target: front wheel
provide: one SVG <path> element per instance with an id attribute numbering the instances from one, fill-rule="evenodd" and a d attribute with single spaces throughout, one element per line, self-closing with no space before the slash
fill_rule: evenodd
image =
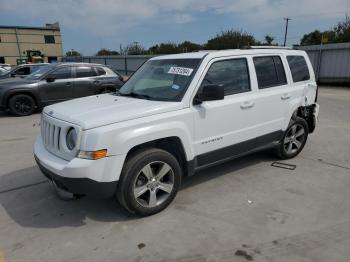
<path id="1" fill-rule="evenodd" d="M 293 158 L 294 157 L 298 155 L 302 150 L 306 143 L 308 136 L 309 132 L 307 122 L 302 118 L 298 117 L 294 120 L 292 120 L 289 126 L 284 134 L 283 138 L 281 141 L 277 152 L 280 158 L 285 159 Z"/>
<path id="2" fill-rule="evenodd" d="M 35 110 L 36 105 L 34 100 L 31 96 L 24 94 L 18 94 L 10 98 L 9 103 L 9 107 L 10 111 L 13 115 L 20 116 L 27 116 L 32 114 Z"/>
<path id="3" fill-rule="evenodd" d="M 124 167 L 118 184 L 117 195 L 119 202 L 129 211 L 137 214 L 141 216 L 148 216 L 159 212 L 166 208 L 171 203 L 175 197 L 179 188 L 181 181 L 182 171 L 176 158 L 171 154 L 166 151 L 159 149 L 148 149 L 134 153 L 127 161 Z"/>

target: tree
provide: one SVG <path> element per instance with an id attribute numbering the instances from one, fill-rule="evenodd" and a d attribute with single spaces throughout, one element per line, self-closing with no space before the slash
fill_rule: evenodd
<path id="1" fill-rule="evenodd" d="M 82 54 L 77 51 L 73 49 L 71 49 L 71 50 L 66 52 L 66 56 L 82 56 Z"/>
<path id="2" fill-rule="evenodd" d="M 327 38 L 327 43 L 335 43 L 350 42 L 350 17 L 346 14 L 345 20 L 341 22 L 340 22 L 330 30 L 328 31 L 321 32 L 318 30 L 316 30 L 310 33 L 304 35 L 302 39 L 301 40 L 301 45 L 314 45 L 321 44 L 322 38 Z"/>
<path id="3" fill-rule="evenodd" d="M 146 53 L 145 49 L 141 46 L 140 46 L 138 42 L 135 42 L 131 44 L 126 47 L 126 54 L 131 55 L 139 55 L 146 54 Z"/>
<path id="4" fill-rule="evenodd" d="M 204 46 L 205 49 L 212 49 L 216 50 L 229 49 L 242 48 L 240 47 L 254 45 L 256 42 L 254 36 L 246 32 L 240 31 L 229 30 L 227 31 L 223 31 L 219 34 L 218 34 L 213 38 L 208 40 L 208 41 Z"/>
<path id="5" fill-rule="evenodd" d="M 106 56 L 115 55 L 119 55 L 119 52 L 113 50 L 105 49 L 107 48 L 103 48 L 97 52 L 96 55 L 97 56 Z"/>
<path id="6" fill-rule="evenodd" d="M 184 42 L 179 44 L 178 46 L 178 50 L 181 52 L 185 53 L 188 52 L 192 52 L 197 51 L 203 49 L 202 45 L 198 44 L 188 41 L 184 41 Z"/>
<path id="7" fill-rule="evenodd" d="M 335 33 L 332 31 L 327 31 L 321 32 L 318 30 L 316 30 L 312 32 L 304 35 L 301 41 L 301 45 L 316 45 L 321 44 L 322 37 L 327 38 L 329 43 L 333 43 L 336 41 L 335 38 Z"/>
<path id="8" fill-rule="evenodd" d="M 344 21 L 338 23 L 333 29 L 333 30 L 335 34 L 335 38 L 336 42 L 350 42 L 350 18 L 347 14 Z"/>
<path id="9" fill-rule="evenodd" d="M 152 54 L 174 54 L 179 53 L 179 51 L 178 47 L 176 43 L 172 43 L 170 42 L 168 43 L 162 43 L 158 45 L 158 44 L 149 48 L 149 52 Z"/>
<path id="10" fill-rule="evenodd" d="M 170 54 L 183 53 L 197 51 L 203 48 L 202 47 L 202 46 L 198 44 L 189 41 L 185 41 L 179 44 L 178 44 L 170 42 L 166 43 L 157 44 L 149 48 L 148 51 L 151 54 Z"/>
<path id="11" fill-rule="evenodd" d="M 265 39 L 267 45 L 272 45 L 273 40 L 274 42 L 274 37 L 270 36 L 271 35 L 267 35 L 266 34 Z"/>

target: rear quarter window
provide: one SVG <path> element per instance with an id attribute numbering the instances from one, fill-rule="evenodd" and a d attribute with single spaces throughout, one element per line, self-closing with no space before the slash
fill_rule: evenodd
<path id="1" fill-rule="evenodd" d="M 95 70 L 94 69 L 94 68 L 87 66 L 80 66 L 82 67 L 77 67 L 76 70 L 76 76 L 77 78 L 90 77 L 97 76 L 97 74 Z"/>
<path id="2" fill-rule="evenodd" d="M 102 68 L 98 67 L 96 68 L 99 76 L 102 75 L 106 75 L 106 71 Z"/>
<path id="3" fill-rule="evenodd" d="M 309 71 L 305 58 L 302 56 L 287 56 L 287 60 L 292 74 L 293 82 L 298 82 L 305 81 L 310 79 L 310 75 Z"/>

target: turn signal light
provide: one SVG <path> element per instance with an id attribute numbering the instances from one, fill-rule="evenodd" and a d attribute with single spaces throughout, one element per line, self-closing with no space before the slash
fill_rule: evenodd
<path id="1" fill-rule="evenodd" d="M 79 151 L 78 158 L 93 160 L 96 160 L 107 157 L 107 149 L 102 149 L 104 150 L 92 151 Z"/>

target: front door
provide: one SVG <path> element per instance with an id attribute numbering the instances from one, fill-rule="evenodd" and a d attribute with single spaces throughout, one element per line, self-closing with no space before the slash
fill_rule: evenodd
<path id="1" fill-rule="evenodd" d="M 49 104 L 66 100 L 72 98 L 72 69 L 70 66 L 58 67 L 55 71 L 54 71 L 49 74 L 46 78 L 40 81 L 39 86 L 39 94 L 41 99 L 45 104 Z"/>
<path id="2" fill-rule="evenodd" d="M 202 166 L 228 158 L 234 155 L 238 155 L 250 150 L 254 147 L 255 131 L 255 127 L 258 121 L 256 118 L 257 112 L 255 98 L 255 91 L 251 84 L 247 58 L 243 57 L 236 57 L 231 59 L 219 60 L 212 61 L 208 70 L 202 82 L 198 92 L 200 92 L 202 86 L 209 84 L 221 85 L 224 89 L 225 96 L 224 100 L 202 102 L 202 104 L 193 106 L 195 126 L 195 152 L 197 156 L 197 165 Z"/>

